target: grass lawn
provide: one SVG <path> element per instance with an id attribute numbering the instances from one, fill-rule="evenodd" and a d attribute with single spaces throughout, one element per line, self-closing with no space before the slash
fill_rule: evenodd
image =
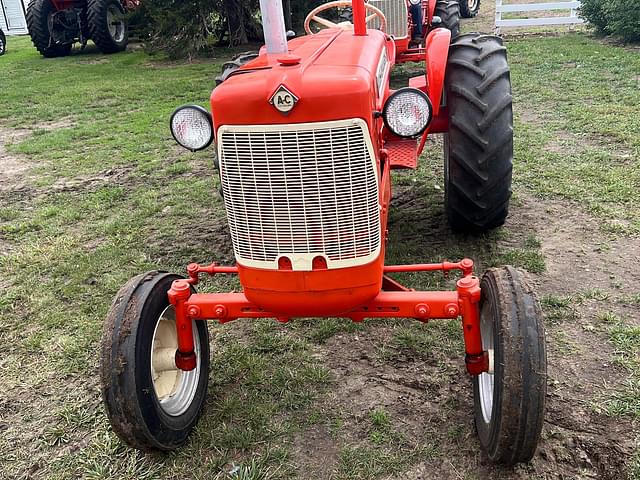
<path id="1" fill-rule="evenodd" d="M 483 267 L 509 263 L 526 270 L 540 291 L 547 320 L 550 363 L 549 423 L 545 426 L 541 451 L 532 465 L 504 471 L 487 465 L 479 452 L 472 423 L 470 383 L 464 371 L 461 331 L 454 322 L 371 321 L 360 326 L 341 320 L 300 320 L 284 326 L 269 320 L 210 327 L 213 344 L 207 409 L 188 446 L 174 453 L 147 455 L 128 448 L 110 431 L 102 406 L 97 366 L 102 323 L 115 292 L 132 276 L 153 268 L 183 273 L 188 262 L 233 261 L 211 148 L 195 155 L 176 147 L 167 126 L 173 108 L 184 103 L 206 104 L 222 62 L 233 52 L 221 50 L 218 58 L 191 64 L 164 62 L 137 50 L 106 57 L 91 50 L 62 59 L 41 59 L 27 38 L 9 37 L 8 54 L 0 59 L 0 343 L 0 478 L 109 478 L 113 479 L 196 478 L 485 478 L 546 478 L 558 474 L 640 479 L 640 332 L 638 284 L 640 217 L 640 99 L 638 50 L 605 44 L 576 34 L 558 37 L 517 39 L 508 42 L 514 94 L 516 150 L 512 215 L 504 228 L 480 238 L 453 235 L 446 226 L 442 209 L 442 150 L 436 138 L 417 172 L 396 174 L 388 263 L 452 260 L 468 255 Z M 439 288 L 453 285 L 441 276 L 407 275 L 399 278 L 417 288 Z M 238 289 L 235 279 L 223 277 L 203 283 L 205 291 Z"/>

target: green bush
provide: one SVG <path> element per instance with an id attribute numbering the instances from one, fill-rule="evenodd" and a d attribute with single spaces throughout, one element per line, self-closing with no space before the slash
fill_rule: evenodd
<path id="1" fill-rule="evenodd" d="M 595 29 L 600 34 L 617 36 L 622 38 L 626 42 L 636 42 L 640 41 L 640 15 L 639 0 L 582 0 L 580 15 L 588 21 Z"/>

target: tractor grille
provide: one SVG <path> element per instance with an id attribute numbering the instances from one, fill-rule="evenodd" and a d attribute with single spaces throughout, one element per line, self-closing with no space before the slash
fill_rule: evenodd
<path id="1" fill-rule="evenodd" d="M 291 261 L 293 270 L 311 270 L 313 258 L 323 256 L 329 269 L 366 264 L 376 258 L 380 250 L 380 220 L 376 164 L 366 122 L 357 119 L 322 123 L 252 126 L 221 126 L 217 133 L 223 193 L 236 259 L 240 264 L 252 267 L 278 269 L 278 258 L 285 256 Z"/>
<path id="2" fill-rule="evenodd" d="M 368 0 L 368 3 L 378 8 L 384 13 L 387 20 L 387 33 L 397 38 L 405 38 L 408 34 L 408 10 L 406 0 Z M 372 28 L 378 28 L 377 19 L 368 25 Z"/>

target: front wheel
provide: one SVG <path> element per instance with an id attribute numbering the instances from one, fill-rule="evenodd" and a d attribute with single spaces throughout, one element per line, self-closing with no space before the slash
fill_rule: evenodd
<path id="1" fill-rule="evenodd" d="M 476 376 L 473 381 L 475 421 L 480 443 L 491 461 L 510 465 L 531 460 L 536 450 L 543 423 L 547 375 L 545 338 L 541 309 L 531 289 L 516 270 L 510 267 L 487 270 L 481 282 L 480 322 L 483 347 L 489 354 L 489 372 Z"/>
<path id="2" fill-rule="evenodd" d="M 107 317 L 102 340 L 101 373 L 103 399 L 112 428 L 119 437 L 131 446 L 145 451 L 156 450 L 173 450 L 184 444 L 199 418 L 206 398 L 209 366 L 209 339 L 206 321 L 194 321 L 194 340 L 197 365 L 193 371 L 182 371 L 176 367 L 174 357 L 177 347 L 177 337 L 174 307 L 168 301 L 167 293 L 173 281 L 182 277 L 162 272 L 150 272 L 131 279 L 118 293 Z"/>

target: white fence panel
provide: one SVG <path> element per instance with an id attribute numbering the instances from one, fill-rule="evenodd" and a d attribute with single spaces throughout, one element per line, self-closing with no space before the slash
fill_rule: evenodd
<path id="1" fill-rule="evenodd" d="M 503 4 L 503 0 L 496 0 L 495 25 L 497 33 L 501 27 L 537 26 L 546 25 L 567 25 L 584 23 L 584 20 L 577 15 L 577 10 L 581 5 L 580 1 L 575 0 L 571 1 L 563 1 L 544 3 L 514 4 Z M 569 16 L 559 16 L 528 18 L 522 18 L 502 19 L 503 13 L 513 13 L 543 11 L 553 11 L 555 10 L 569 10 Z"/>

